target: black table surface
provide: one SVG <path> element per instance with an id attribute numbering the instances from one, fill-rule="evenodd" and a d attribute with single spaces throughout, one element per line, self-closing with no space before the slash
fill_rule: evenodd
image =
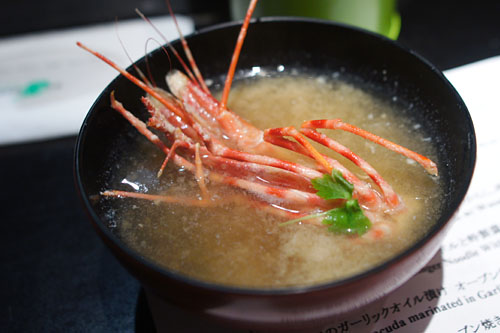
<path id="1" fill-rule="evenodd" d="M 53 140 L 0 147 L 1 202 L 0 217 L 0 253 L 2 266 L 0 293 L 0 331 L 18 332 L 63 331 L 122 332 L 152 332 L 154 328 L 144 295 L 137 281 L 125 271 L 103 245 L 85 215 L 76 193 L 73 181 L 73 151 L 76 137 L 66 137 Z M 500 54 L 500 1 L 461 2 L 453 1 L 408 1 L 401 0 L 399 6 L 403 22 L 399 42 L 419 53 L 443 70 Z"/>

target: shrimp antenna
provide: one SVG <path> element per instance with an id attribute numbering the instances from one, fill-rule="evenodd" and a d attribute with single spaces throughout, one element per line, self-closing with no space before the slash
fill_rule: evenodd
<path id="1" fill-rule="evenodd" d="M 235 71 L 241 50 L 247 31 L 250 20 L 258 0 L 252 0 L 249 6 L 237 40 L 236 46 L 235 47 L 226 79 L 223 92 L 220 103 L 220 110 L 226 109 L 226 106 Z"/>
<path id="2" fill-rule="evenodd" d="M 193 70 L 189 68 L 175 48 L 171 44 L 164 34 L 153 24 L 151 20 L 144 15 L 139 9 L 135 9 L 136 13 L 154 29 L 164 41 L 165 43 L 173 53 L 179 61 L 181 65 L 191 80 L 193 82 L 197 83 L 205 92 L 209 93 L 208 87 L 206 86 L 204 81 L 193 58 L 187 43 L 184 38 L 181 31 L 175 16 L 171 9 L 170 5 L 171 4 L 167 3 L 171 15 L 173 19 L 186 55 L 188 59 Z M 192 74 L 194 70 L 195 74 Z"/>
<path id="3" fill-rule="evenodd" d="M 151 83 L 140 69 L 134 62 L 131 57 L 126 48 L 119 34 L 118 27 L 118 19 L 119 18 L 115 17 L 115 33 L 118 40 L 126 56 L 129 60 L 135 70 L 144 82 L 149 86 L 151 86 Z"/>
<path id="4" fill-rule="evenodd" d="M 198 82 L 195 78 L 192 72 L 180 56 L 176 49 L 172 46 L 170 42 L 166 37 L 152 22 L 149 18 L 144 15 L 140 10 L 136 8 L 135 10 L 138 15 L 153 28 L 164 41 L 165 43 L 176 57 L 179 61 L 181 65 L 182 66 L 189 77 L 193 82 L 198 83 Z"/>
<path id="5" fill-rule="evenodd" d="M 199 69 L 195 61 L 187 42 L 184 37 L 181 30 L 171 6 L 170 0 L 166 0 L 166 2 L 169 12 L 173 19 L 181 41 L 182 47 L 183 45 L 184 52 L 198 81 L 202 88 L 206 93 L 210 94 L 208 87 L 207 87 Z"/>
<path id="6" fill-rule="evenodd" d="M 157 43 L 167 56 L 170 66 L 170 68 L 172 68 L 172 64 L 170 56 L 168 52 L 164 46 L 157 40 L 154 38 L 150 37 L 146 40 L 145 45 L 145 51 L 144 49 L 146 66 L 148 74 L 148 75 L 154 86 L 156 86 L 150 67 L 148 59 L 148 50 L 147 52 L 148 43 L 152 41 Z"/>

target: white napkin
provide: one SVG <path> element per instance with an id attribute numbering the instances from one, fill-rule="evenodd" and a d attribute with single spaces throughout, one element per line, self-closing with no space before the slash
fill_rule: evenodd
<path id="1" fill-rule="evenodd" d="M 123 50 L 117 37 L 117 31 L 131 57 L 134 61 L 143 56 L 145 52 L 145 43 L 148 38 L 153 37 L 163 44 L 162 40 L 150 26 L 139 18 L 116 23 L 109 23 L 88 27 L 41 33 L 35 33 L 14 38 L 0 38 L 0 144 L 8 144 L 77 134 L 85 116 L 93 102 L 110 81 L 117 76 L 117 72 L 90 54 L 75 45 L 77 40 L 105 55 L 123 67 L 128 67 L 130 63 Z M 170 17 L 159 17 L 152 20 L 156 27 L 170 40 L 178 39 L 177 31 Z M 194 30 L 194 23 L 189 17 L 176 16 L 182 32 L 186 35 Z M 148 52 L 158 47 L 158 43 L 149 42 Z"/>

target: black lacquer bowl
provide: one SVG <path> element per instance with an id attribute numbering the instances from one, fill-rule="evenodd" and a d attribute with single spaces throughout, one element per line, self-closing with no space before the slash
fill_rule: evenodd
<path id="1" fill-rule="evenodd" d="M 110 92 L 114 90 L 117 98 L 131 110 L 144 110 L 139 98 L 145 93 L 120 75 L 100 95 L 85 119 L 76 145 L 75 164 L 76 183 L 85 208 L 96 230 L 118 259 L 143 285 L 167 301 L 196 313 L 235 326 L 258 329 L 285 329 L 289 327 L 306 327 L 324 322 L 334 316 L 367 304 L 397 288 L 418 271 L 437 251 L 453 216 L 464 197 L 470 183 L 475 163 L 476 149 L 474 129 L 466 107 L 458 94 L 439 70 L 414 53 L 383 37 L 357 29 L 322 21 L 286 18 L 269 18 L 254 21 L 250 26 L 238 65 L 239 69 L 249 70 L 255 66 L 270 68 L 303 68 L 320 73 L 336 73 L 385 99 L 396 95 L 400 101 L 414 105 L 409 115 L 425 126 L 439 146 L 438 165 L 446 194 L 445 203 L 435 225 L 423 239 L 395 258 L 366 272 L 341 281 L 311 286 L 270 290 L 246 289 L 213 284 L 192 279 L 158 266 L 127 247 L 108 227 L 108 217 L 101 211 L 96 195 L 106 186 L 109 176 L 105 169 L 106 161 L 120 150 L 120 142 L 135 131 L 117 112 L 110 110 Z M 200 68 L 206 78 L 219 78 L 226 73 L 240 25 L 231 23 L 206 29 L 187 37 L 189 44 Z M 150 53 L 149 61 L 156 82 L 162 82 L 171 65 L 161 50 Z M 144 69 L 146 63 L 142 58 L 137 64 Z M 172 67 L 179 67 L 174 59 Z M 179 42 L 173 42 L 174 46 L 179 48 Z"/>

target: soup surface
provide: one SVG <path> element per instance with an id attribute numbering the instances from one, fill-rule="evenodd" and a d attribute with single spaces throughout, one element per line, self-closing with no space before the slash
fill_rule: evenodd
<path id="1" fill-rule="evenodd" d="M 124 242 L 150 260 L 170 269 L 200 280 L 231 286 L 269 288 L 307 285 L 338 280 L 360 273 L 386 261 L 410 246 L 423 236 L 432 225 L 440 207 L 441 192 L 438 178 L 429 176 L 422 167 L 402 156 L 352 134 L 340 131 L 324 130 L 323 132 L 351 149 L 374 166 L 401 197 L 407 209 L 386 222 L 391 231 L 382 239 L 378 240 L 335 234 L 322 227 L 299 223 L 279 227 L 284 220 L 247 205 L 230 204 L 215 208 L 198 208 L 131 199 L 102 199 L 109 208 L 106 214 L 111 226 Z M 354 86 L 337 80 L 302 75 L 245 79 L 233 86 L 228 107 L 259 128 L 298 126 L 305 120 L 329 118 L 338 118 L 365 129 L 434 159 L 436 155 L 432 142 L 421 130 L 421 126 L 404 117 L 405 110 L 403 106 L 396 107 L 394 101 L 383 101 Z M 109 188 L 155 194 L 199 196 L 199 189 L 192 174 L 171 164 L 160 180 L 155 176 L 165 156 L 155 146 L 139 135 L 135 154 L 125 153 L 111 169 L 114 179 Z M 350 162 L 330 150 L 329 155 L 337 159 L 362 179 L 369 181 L 368 177 Z M 208 183 L 208 189 L 212 195 L 225 195 L 232 190 Z"/>

